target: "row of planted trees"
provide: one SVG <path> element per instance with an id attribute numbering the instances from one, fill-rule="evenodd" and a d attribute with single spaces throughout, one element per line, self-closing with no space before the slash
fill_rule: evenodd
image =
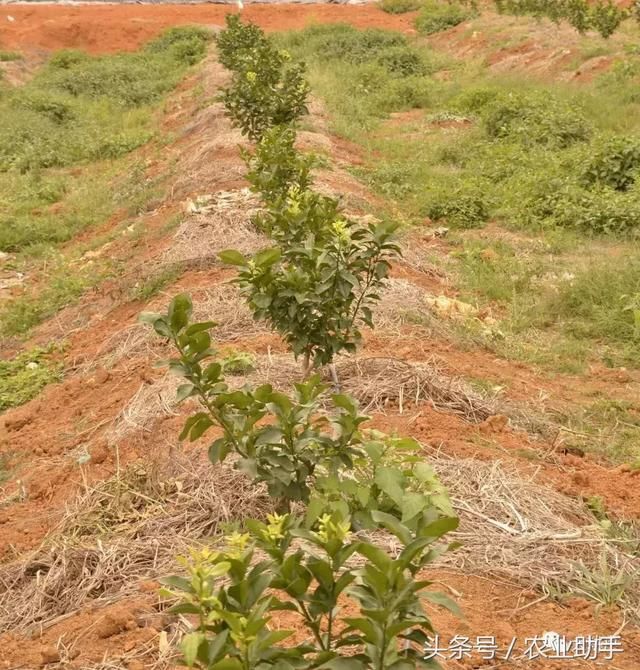
<path id="1" fill-rule="evenodd" d="M 319 373 L 340 351 L 353 352 L 361 339 L 360 324 L 372 325 L 372 309 L 389 269 L 390 258 L 399 253 L 390 224 L 362 225 L 346 216 L 338 201 L 312 190 L 313 159 L 295 150 L 296 120 L 305 113 L 308 90 L 303 64 L 295 64 L 258 29 L 231 15 L 217 39 L 219 59 L 233 74 L 221 97 L 232 121 L 256 145 L 243 153 L 252 187 L 261 196 L 263 207 L 252 223 L 271 238 L 273 245 L 249 258 L 231 249 L 220 254 L 222 261 L 238 266 L 237 281 L 256 319 L 267 320 L 302 362 L 301 380 L 288 395 L 266 385 L 232 390 L 225 380 L 210 333 L 214 322 L 192 323 L 190 297 L 178 294 L 164 315 L 144 314 L 159 335 L 172 341 L 178 354 L 168 365 L 185 380 L 178 390 L 178 399 L 197 398 L 201 409 L 187 419 L 180 439 L 197 440 L 215 425 L 222 434 L 208 448 L 213 465 L 232 457 L 234 466 L 268 489 L 275 511 L 265 521 L 247 520 L 243 532 L 226 537 L 220 548 L 195 551 L 184 562 L 186 576 L 166 578 L 167 595 L 178 599 L 172 611 L 193 616 L 194 629 L 183 638 L 182 651 L 186 665 L 215 670 L 310 668 L 400 670 L 434 666 L 424 658 L 424 647 L 433 632 L 424 604 L 430 602 L 456 610 L 446 596 L 429 589 L 422 570 L 450 547 L 438 541 L 458 524 L 446 493 L 415 440 L 390 436 L 361 427 L 366 420 L 350 395 L 330 391 Z M 271 627 L 273 613 L 284 610 L 297 631 L 306 630 L 305 642 L 293 644 L 290 632 Z M 387 537 L 381 544 L 371 541 L 373 535 Z"/>
<path id="2" fill-rule="evenodd" d="M 640 2 L 635 1 L 632 7 L 626 7 L 610 0 L 494 0 L 496 7 L 500 13 L 532 16 L 539 18 L 546 17 L 557 23 L 565 20 L 580 33 L 585 33 L 590 30 L 596 30 L 602 37 L 607 38 L 614 34 L 621 24 L 634 13 L 640 22 Z"/>

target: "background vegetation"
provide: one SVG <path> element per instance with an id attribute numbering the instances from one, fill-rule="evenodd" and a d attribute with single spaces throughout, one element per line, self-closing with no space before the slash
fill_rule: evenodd
<path id="1" fill-rule="evenodd" d="M 632 52 L 589 85 L 553 84 L 493 75 L 482 61 L 463 63 L 446 59 L 419 41 L 386 31 L 357 31 L 346 26 L 320 26 L 282 37 L 282 43 L 308 62 L 312 86 L 321 96 L 330 111 L 334 131 L 361 145 L 368 159 L 358 174 L 395 205 L 388 212 L 419 224 L 426 216 L 460 232 L 449 234 L 455 249 L 447 265 L 465 300 L 498 308 L 499 326 L 488 330 L 472 325 L 467 335 L 502 353 L 560 369 L 579 371 L 593 355 L 611 365 L 637 365 L 638 357 L 639 252 L 637 240 L 640 223 L 640 165 L 638 149 L 640 134 L 640 98 L 634 93 L 640 82 L 640 58 Z M 476 231 L 490 222 L 506 232 L 488 236 Z M 549 349 L 539 347 L 543 338 Z M 322 55 L 332 53 L 330 62 Z"/>

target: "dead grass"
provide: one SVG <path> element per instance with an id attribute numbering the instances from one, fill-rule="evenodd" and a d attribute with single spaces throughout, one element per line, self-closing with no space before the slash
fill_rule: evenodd
<path id="1" fill-rule="evenodd" d="M 390 278 L 383 289 L 379 292 L 380 300 L 375 308 L 374 321 L 377 330 L 397 332 L 400 327 L 409 324 L 417 324 L 442 333 L 445 332 L 446 325 L 434 317 L 433 310 L 428 299 L 433 300 L 434 296 L 423 288 L 405 279 L 399 278 Z"/>
<path id="2" fill-rule="evenodd" d="M 62 523 L 42 548 L 23 558 L 0 568 L 0 629 L 21 632 L 47 627 L 90 604 L 97 608 L 134 594 L 140 581 L 154 579 L 175 569 L 175 557 L 194 545 L 221 532 L 225 523 L 248 517 L 260 517 L 272 507 L 263 489 L 229 466 L 212 467 L 207 463 L 180 457 L 159 471 L 136 466 L 88 489 L 70 505 Z M 500 462 L 487 463 L 469 459 L 454 459 L 435 451 L 428 457 L 448 489 L 462 524 L 448 539 L 462 541 L 463 547 L 442 557 L 434 567 L 448 567 L 460 572 L 506 580 L 517 586 L 540 589 L 541 599 L 549 596 L 551 588 L 571 594 L 581 587 L 581 577 L 575 569 L 578 558 L 594 575 L 601 571 L 603 555 L 608 566 L 628 577 L 628 584 L 616 602 L 630 618 L 640 605 L 640 558 L 627 553 L 616 541 L 607 538 L 579 501 L 567 498 Z M 374 539 L 391 550 L 399 549 L 388 535 L 376 532 Z"/>
<path id="3" fill-rule="evenodd" d="M 401 413 L 422 403 L 429 403 L 436 409 L 453 413 L 472 423 L 479 423 L 494 415 L 501 414 L 509 417 L 513 425 L 535 433 L 547 432 L 546 422 L 531 410 L 514 405 L 495 395 L 489 395 L 476 390 L 463 379 L 454 377 L 444 372 L 436 358 L 420 363 L 411 363 L 398 359 L 385 357 L 348 359 L 338 364 L 338 374 L 344 390 L 357 398 L 365 411 L 383 412 L 392 409 Z"/>
<path id="4" fill-rule="evenodd" d="M 167 373 L 160 381 L 150 384 L 145 382 L 141 384 L 135 394 L 114 420 L 105 435 L 110 444 L 117 444 L 129 434 L 136 431 L 144 431 L 161 417 L 175 415 L 174 407 L 176 406 L 175 395 L 181 379 L 177 376 Z"/>
<path id="5" fill-rule="evenodd" d="M 459 460 L 439 453 L 432 456 L 434 467 L 448 490 L 460 519 L 460 527 L 450 538 L 463 543 L 460 549 L 443 557 L 445 563 L 459 571 L 505 578 L 517 584 L 532 586 L 547 595 L 552 591 L 570 594 L 580 591 L 582 579 L 576 565 L 580 561 L 595 575 L 602 571 L 603 561 L 611 570 L 627 577 L 628 585 L 616 604 L 630 616 L 637 617 L 640 603 L 640 557 L 627 551 L 622 543 L 608 537 L 579 500 L 567 497 L 541 484 L 534 476 L 526 478 L 512 466 L 497 461 L 486 462 L 469 459 Z"/>
<path id="6" fill-rule="evenodd" d="M 175 557 L 205 538 L 219 534 L 224 524 L 250 517 L 260 518 L 272 507 L 264 489 L 248 480 L 244 475 L 227 466 L 212 467 L 208 462 L 181 457 L 173 460 L 151 479 L 149 473 L 141 474 L 139 466 L 89 488 L 70 505 L 60 526 L 49 537 L 43 546 L 29 555 L 0 567 L 0 631 L 20 632 L 52 625 L 58 618 L 79 610 L 88 603 L 99 607 L 135 593 L 140 581 L 157 577 L 174 568 Z"/>
<path id="7" fill-rule="evenodd" d="M 230 343 L 239 339 L 270 332 L 265 324 L 254 320 L 246 303 L 242 298 L 236 285 L 228 282 L 214 284 L 210 287 L 199 289 L 193 292 L 194 309 L 193 320 L 198 321 L 214 320 L 217 324 L 211 331 L 215 340 L 221 343 Z M 98 367 L 112 368 L 121 361 L 139 357 L 154 361 L 173 355 L 170 349 L 146 324 L 134 323 L 115 333 L 105 341 L 92 358 L 80 369 L 85 374 Z M 144 311 L 159 312 L 166 311 L 170 297 L 165 293 L 148 304 Z"/>
<path id="8" fill-rule="evenodd" d="M 220 263 L 217 256 L 220 251 L 232 248 L 246 254 L 251 254 L 269 245 L 269 241 L 251 224 L 251 216 L 259 211 L 259 199 L 247 188 L 233 191 L 222 191 L 209 195 L 201 195 L 187 202 L 187 215 L 175 234 L 173 243 L 163 256 L 162 262 L 166 263 L 187 262 L 191 265 L 195 262 Z"/>

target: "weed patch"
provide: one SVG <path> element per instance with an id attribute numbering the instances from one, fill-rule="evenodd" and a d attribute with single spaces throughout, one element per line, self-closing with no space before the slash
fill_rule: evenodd
<path id="1" fill-rule="evenodd" d="M 23 58 L 20 53 L 4 50 L 0 50 L 0 62 L 9 62 L 19 60 Z"/>
<path id="2" fill-rule="evenodd" d="M 176 85 L 187 67 L 203 56 L 209 36 L 200 28 L 179 28 L 168 32 L 139 52 L 95 57 L 76 51 L 60 51 L 41 69 L 31 81 L 19 89 L 6 91 L 0 102 L 3 123 L 0 132 L 0 172 L 14 169 L 22 172 L 31 170 L 113 158 L 129 152 L 149 140 L 152 135 L 150 124 L 152 113 L 151 106 Z"/>
<path id="3" fill-rule="evenodd" d="M 458 25 L 463 22 L 473 17 L 477 13 L 470 6 L 466 6 L 454 0 L 449 2 L 440 2 L 437 0 L 425 0 L 421 5 L 420 12 L 415 21 L 415 26 L 420 33 L 428 35 L 439 32 Z"/>
<path id="4" fill-rule="evenodd" d="M 380 8 L 387 13 L 392 14 L 401 14 L 420 9 L 423 3 L 423 0 L 381 0 L 380 4 Z"/>
<path id="5" fill-rule="evenodd" d="M 159 293 L 165 288 L 178 279 L 182 273 L 181 267 L 177 266 L 170 266 L 147 277 L 136 285 L 131 293 L 131 297 L 135 300 L 145 302 Z"/>
<path id="6" fill-rule="evenodd" d="M 0 361 L 0 411 L 26 403 L 33 398 L 48 384 L 60 379 L 61 368 L 59 364 L 51 362 L 51 349 L 36 348 L 19 354 L 10 360 Z M 0 473 L 2 468 L 0 462 Z"/>

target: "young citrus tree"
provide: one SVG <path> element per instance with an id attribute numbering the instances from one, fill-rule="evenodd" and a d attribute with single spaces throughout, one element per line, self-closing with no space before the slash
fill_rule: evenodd
<path id="1" fill-rule="evenodd" d="M 196 397 L 202 408 L 186 420 L 180 439 L 198 440 L 216 425 L 223 433 L 210 444 L 209 455 L 213 463 L 222 462 L 233 453 L 236 466 L 256 481 L 265 483 L 271 495 L 288 511 L 291 502 L 308 502 L 307 521 L 313 524 L 324 510 L 351 518 L 357 529 L 375 526 L 374 513 L 395 516 L 415 530 L 434 510 L 446 517 L 455 516 L 445 491 L 431 468 L 423 462 L 421 445 L 416 440 L 393 438 L 376 431 L 362 431 L 361 426 L 368 418 L 360 413 L 354 399 L 345 394 L 326 394 L 327 388 L 316 375 L 303 383 L 295 384 L 291 395 L 275 391 L 270 385 L 231 390 L 226 382 L 209 333 L 213 322 L 191 323 L 192 303 L 186 295 L 180 294 L 173 299 L 166 314 L 143 314 L 140 319 L 153 325 L 156 332 L 173 343 L 179 356 L 166 362 L 170 369 L 186 380 L 177 390 L 178 401 Z"/>
<path id="2" fill-rule="evenodd" d="M 242 24 L 238 18 L 228 21 L 228 27 L 216 37 L 221 62 L 232 70 L 231 83 L 222 89 L 220 97 L 233 123 L 252 141 L 259 141 L 267 130 L 275 126 L 292 124 L 301 116 L 307 113 L 307 101 L 309 86 L 304 76 L 306 67 L 301 63 L 292 63 L 287 51 L 276 49 L 257 26 Z"/>
<path id="3" fill-rule="evenodd" d="M 312 183 L 311 169 L 316 165 L 316 158 L 312 155 L 299 153 L 295 148 L 296 132 L 291 126 L 275 126 L 266 132 L 253 151 L 242 150 L 242 154 L 248 169 L 246 176 L 254 192 L 259 193 L 267 209 L 267 216 L 275 216 L 270 212 L 277 212 L 291 192 L 307 193 Z M 262 221 L 263 215 L 254 221 L 258 227 L 268 232 L 271 225 Z"/>
<path id="4" fill-rule="evenodd" d="M 273 235 L 282 246 L 264 250 L 249 258 L 234 250 L 220 252 L 220 259 L 239 268 L 236 280 L 256 319 L 265 320 L 283 337 L 297 358 L 303 357 L 303 374 L 308 374 L 311 368 L 331 364 L 336 354 L 342 351 L 354 353 L 362 338 L 361 323 L 373 328 L 372 306 L 379 298 L 379 291 L 388 275 L 390 260 L 401 252 L 394 238 L 396 225 L 383 223 L 363 225 L 336 214 L 335 204 L 329 199 L 319 196 L 312 201 L 320 204 L 306 212 L 307 199 L 288 200 L 288 209 L 268 218 Z"/>
<path id="5" fill-rule="evenodd" d="M 257 25 L 250 23 L 243 23 L 238 14 L 228 14 L 225 19 L 227 27 L 214 37 L 218 52 L 218 59 L 223 66 L 232 71 L 238 71 L 245 70 L 249 56 L 254 49 L 268 48 L 268 41 L 264 33 Z"/>
<path id="6" fill-rule="evenodd" d="M 395 556 L 350 532 L 350 520 L 336 513 L 322 515 L 313 529 L 306 528 L 299 518 L 289 515 L 269 515 L 268 522 L 247 522 L 248 533 L 231 535 L 223 552 L 202 550 L 184 561 L 188 576 L 163 579 L 166 596 L 179 599 L 171 612 L 195 616 L 196 629 L 184 637 L 182 646 L 184 663 L 206 670 L 248 670 L 272 668 L 322 668 L 338 670 L 408 670 L 439 667 L 434 661 L 424 659 L 424 648 L 434 630 L 424 605 L 427 601 L 459 613 L 455 604 L 444 594 L 427 589 L 432 583 L 420 577 L 425 567 L 452 546 L 433 546 L 443 535 L 456 527 L 456 519 L 441 519 L 423 524 L 414 532 L 395 519 L 380 518 L 380 523 L 396 538 L 402 549 Z M 296 628 L 308 630 L 310 643 L 282 644 L 293 632 L 273 627 L 272 617 L 284 609 L 295 622 Z M 358 609 L 358 615 L 346 616 L 340 611 L 352 611 Z M 267 557 L 258 561 L 257 551 Z"/>

